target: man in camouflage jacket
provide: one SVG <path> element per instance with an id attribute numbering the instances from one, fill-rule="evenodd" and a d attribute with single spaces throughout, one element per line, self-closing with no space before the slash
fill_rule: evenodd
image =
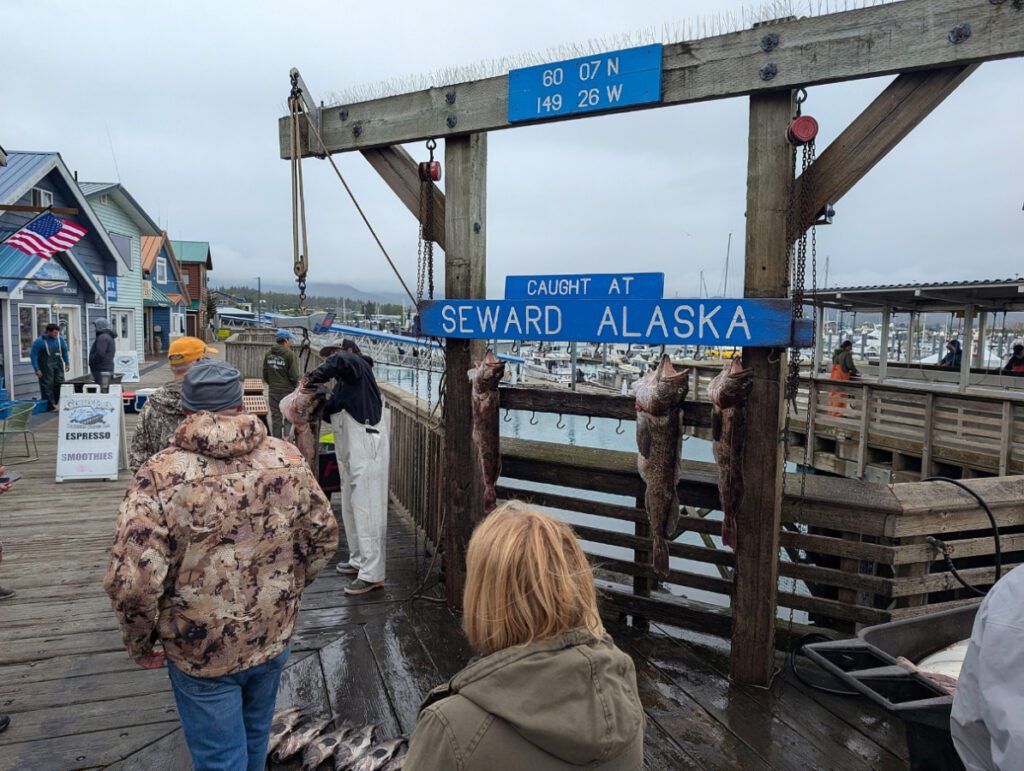
<path id="1" fill-rule="evenodd" d="M 117 531 L 105 580 L 129 655 L 145 668 L 158 668 L 166 660 L 180 716 L 195 768 L 263 768 L 274 703 L 302 593 L 336 550 L 338 524 L 312 473 L 293 444 L 269 436 L 259 418 L 242 412 L 242 386 L 239 372 L 222 361 L 209 360 L 193 365 L 182 382 L 182 408 L 186 416 L 173 437 L 173 445 L 144 462 L 130 485 L 119 512 Z M 164 652 L 153 648 L 160 641 Z"/>
<path id="2" fill-rule="evenodd" d="M 193 337 L 179 337 L 170 344 L 167 356 L 174 379 L 155 391 L 146 401 L 139 418 L 135 433 L 132 438 L 130 451 L 129 466 L 133 474 L 151 457 L 168 446 L 183 418 L 181 410 L 181 385 L 183 379 L 191 367 L 210 353 L 217 353 L 216 349 L 210 348 L 200 339 Z"/>

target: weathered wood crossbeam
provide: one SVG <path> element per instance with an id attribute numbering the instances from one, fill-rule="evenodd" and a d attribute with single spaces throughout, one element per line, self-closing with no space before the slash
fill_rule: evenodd
<path id="1" fill-rule="evenodd" d="M 695 41 L 664 46 L 662 102 L 636 107 L 640 109 L 694 102 L 920 70 L 952 66 L 1024 55 L 1024 13 L 1014 9 L 1011 3 L 992 4 L 987 0 L 907 0 L 896 3 L 770 25 Z M 322 110 L 322 134 L 329 152 L 343 152 L 461 134 L 509 128 L 507 75 L 426 90 Z M 288 117 L 279 119 L 281 158 L 290 158 Z M 962 24 L 970 25 L 971 35 L 957 45 L 949 40 L 950 31 Z M 762 51 L 761 39 L 771 32 L 780 38 L 776 49 Z M 774 64 L 775 75 L 766 81 L 762 76 L 762 65 Z M 563 119 L 586 117 L 600 113 L 577 113 Z M 303 141 L 304 155 L 310 155 L 309 142 Z M 454 94 L 453 104 L 445 97 Z"/>
<path id="2" fill-rule="evenodd" d="M 397 146 L 385 147 L 363 150 L 362 154 L 400 200 L 418 220 L 420 214 L 420 199 L 421 183 L 419 176 L 418 164 L 404 148 Z M 445 226 L 445 195 L 432 181 L 430 187 L 433 198 L 432 215 L 432 232 L 435 241 L 442 249 L 446 249 Z"/>
<path id="3" fill-rule="evenodd" d="M 535 388 L 520 386 L 504 386 L 499 389 L 500 405 L 502 409 L 634 421 L 636 417 L 635 398 L 631 396 L 574 392 L 567 389 Z M 711 404 L 707 402 L 685 401 L 683 405 L 683 424 L 692 427 L 708 428 L 711 424 Z"/>

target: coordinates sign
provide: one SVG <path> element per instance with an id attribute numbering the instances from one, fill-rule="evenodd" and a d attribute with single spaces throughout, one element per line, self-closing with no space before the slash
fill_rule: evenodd
<path id="1" fill-rule="evenodd" d="M 638 104 L 661 101 L 662 45 L 649 45 L 509 71 L 508 77 L 508 122 L 556 118 L 578 113 L 612 110 Z"/>
<path id="2" fill-rule="evenodd" d="M 61 390 L 56 476 L 57 481 L 84 479 L 118 479 L 122 398 L 120 386 L 111 386 L 108 394 L 94 393 L 74 393 L 74 387 L 66 384 Z"/>
<path id="3" fill-rule="evenodd" d="M 593 342 L 614 342 L 656 344 L 683 344 L 770 347 L 809 346 L 812 342 L 810 320 L 792 320 L 792 301 L 784 299 L 581 300 L 552 299 L 548 300 L 456 300 L 428 301 L 421 304 L 418 317 L 421 335 L 450 338 Z"/>

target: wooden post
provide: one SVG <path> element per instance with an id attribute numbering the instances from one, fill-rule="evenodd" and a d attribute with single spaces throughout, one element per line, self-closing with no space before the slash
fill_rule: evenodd
<path id="1" fill-rule="evenodd" d="M 928 393 L 926 399 L 924 422 L 924 429 L 921 467 L 921 478 L 924 479 L 931 476 L 932 454 L 933 437 L 934 431 L 933 425 L 934 417 L 934 404 L 935 398 L 934 393 Z"/>
<path id="2" fill-rule="evenodd" d="M 1011 401 L 1007 400 L 1002 403 L 1002 415 L 1000 449 L 998 476 L 1002 477 L 1008 474 L 1009 465 L 1012 449 L 1013 419 L 1014 421 L 1013 404 Z"/>
<path id="3" fill-rule="evenodd" d="M 987 358 L 986 353 L 987 348 L 986 343 L 986 338 L 988 334 L 988 313 L 982 309 L 978 318 L 977 350 L 973 357 L 973 366 L 978 367 L 985 367 Z"/>
<path id="4" fill-rule="evenodd" d="M 741 683 L 767 687 L 773 675 L 782 490 L 781 433 L 784 413 L 782 382 L 786 367 L 786 354 L 762 348 L 744 348 L 743 361 L 754 372 L 754 384 L 747 409 L 748 423 L 743 463 L 746 492 L 738 516 L 738 543 L 736 548 L 732 613 L 731 678 Z M 793 177 L 793 151 L 784 134 L 793 114 L 792 92 L 784 91 L 751 96 L 749 124 L 744 297 L 785 297 L 788 293 L 788 260 L 787 217 Z"/>
<path id="5" fill-rule="evenodd" d="M 882 326 L 879 355 L 880 355 L 877 379 L 880 384 L 884 382 L 887 374 L 889 336 L 889 331 L 891 320 L 891 310 L 887 305 L 882 312 Z"/>
<path id="6" fill-rule="evenodd" d="M 814 344 L 811 377 L 814 378 L 818 376 L 820 369 L 823 356 L 823 351 L 824 339 L 823 335 L 824 329 L 824 306 L 818 306 L 814 308 L 816 336 Z"/>
<path id="7" fill-rule="evenodd" d="M 973 328 L 974 316 L 974 307 L 971 305 L 967 305 L 964 311 L 963 334 L 961 342 L 962 359 L 961 360 L 959 388 L 959 393 L 965 393 L 970 381 L 970 373 L 974 332 Z"/>
<path id="8" fill-rule="evenodd" d="M 868 437 L 871 421 L 871 405 L 872 391 L 869 385 L 861 385 L 862 403 L 862 410 L 858 451 L 857 466 L 857 478 L 863 480 L 866 468 L 868 445 Z"/>
<path id="9" fill-rule="evenodd" d="M 445 440 L 444 444 L 446 525 L 444 536 L 446 599 L 450 607 L 461 608 L 465 574 L 465 552 L 473 528 L 482 516 L 483 506 L 479 469 L 472 440 L 471 391 L 467 373 L 475 359 L 483 358 L 484 341 L 449 339 L 446 344 L 446 394 L 444 412 Z M 486 182 L 487 134 L 480 133 L 448 138 L 445 142 L 446 209 L 445 295 L 448 299 L 485 297 L 486 237 Z"/>

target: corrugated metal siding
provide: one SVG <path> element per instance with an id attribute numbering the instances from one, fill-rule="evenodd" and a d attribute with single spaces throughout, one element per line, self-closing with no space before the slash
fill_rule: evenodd
<path id="1" fill-rule="evenodd" d="M 140 353 L 141 359 L 144 355 L 144 329 L 142 287 L 141 233 L 138 226 L 112 198 L 103 204 L 98 197 L 89 202 L 109 233 L 117 233 L 131 238 L 132 270 L 130 274 L 118 276 L 117 301 L 109 304 L 113 308 L 129 308 L 134 311 L 135 331 L 135 350 Z"/>

